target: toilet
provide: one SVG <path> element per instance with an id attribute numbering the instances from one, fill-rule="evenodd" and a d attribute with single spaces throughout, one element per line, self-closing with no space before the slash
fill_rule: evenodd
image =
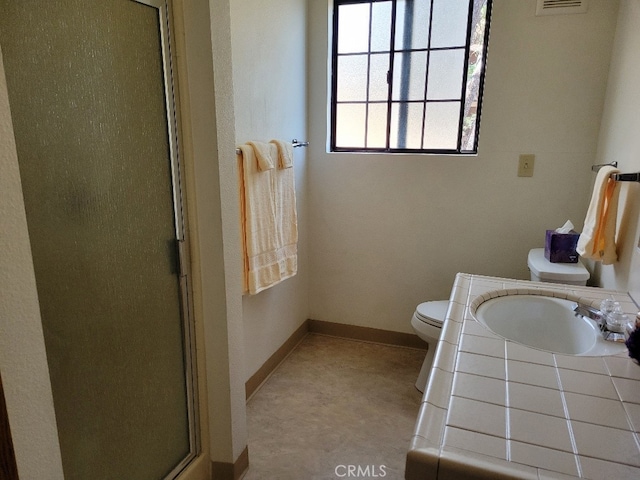
<path id="1" fill-rule="evenodd" d="M 528 265 L 531 275 L 531 280 L 538 282 L 557 283 L 571 285 L 578 285 L 585 286 L 591 275 L 580 259 L 575 263 L 552 263 L 544 256 L 544 248 L 536 248 L 529 251 L 528 259 Z"/>
<path id="2" fill-rule="evenodd" d="M 411 319 L 411 325 L 418 336 L 423 340 L 428 343 L 429 347 L 415 385 L 420 392 L 424 392 L 432 365 L 437 344 L 448 307 L 449 301 L 430 301 L 419 304 Z M 590 278 L 590 274 L 579 258 L 578 263 L 553 263 L 546 259 L 543 248 L 536 248 L 529 251 L 528 262 L 532 281 L 585 286 Z"/>
<path id="3" fill-rule="evenodd" d="M 411 324 L 419 338 L 428 343 L 428 350 L 424 360 L 417 380 L 415 386 L 420 392 L 424 392 L 433 361 L 435 351 L 447 310 L 449 302 L 445 301 L 430 301 L 419 304 L 416 309 L 411 320 Z"/>

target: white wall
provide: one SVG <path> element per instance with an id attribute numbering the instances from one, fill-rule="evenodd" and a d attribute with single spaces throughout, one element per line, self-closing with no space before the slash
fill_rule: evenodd
<path id="1" fill-rule="evenodd" d="M 289 141 L 293 139 L 306 140 L 307 135 L 306 48 L 306 0 L 272 0 L 268 2 L 257 0 L 234 0 L 231 4 L 231 15 L 236 143 L 241 144 L 251 140 L 266 141 L 277 138 Z M 243 310 L 246 363 L 246 379 L 256 372 L 264 363 L 308 317 L 308 295 L 306 159 L 307 148 L 296 148 L 294 165 L 296 176 L 296 193 L 299 234 L 297 275 L 256 295 L 243 297 Z"/>
<path id="2" fill-rule="evenodd" d="M 638 81 L 640 77 L 640 67 L 637 48 L 640 43 L 640 0 L 621 0 L 620 9 L 607 90 L 605 107 L 599 140 L 598 161 L 602 163 L 616 160 L 622 172 L 640 172 L 640 114 L 640 93 Z M 636 301 L 640 301 L 640 251 L 638 247 L 640 208 L 640 183 L 621 183 L 620 201 L 618 219 L 617 241 L 619 262 L 610 266 L 604 266 L 600 272 L 599 284 L 607 288 L 631 291 Z"/>
<path id="3" fill-rule="evenodd" d="M 588 202 L 592 179 L 590 167 L 596 159 L 597 140 L 617 13 L 617 1 L 591 0 L 588 14 L 535 17 L 535 1 L 496 0 L 494 4 L 478 155 L 470 157 L 326 153 L 328 1 L 309 1 L 309 99 L 310 119 L 309 186 L 310 316 L 314 319 L 410 332 L 409 319 L 417 302 L 448 297 L 455 274 L 460 271 L 516 278 L 529 278 L 526 263 L 528 249 L 543 246 L 545 229 L 559 227 L 569 218 L 581 229 Z M 520 178 L 516 176 L 519 153 L 536 154 L 534 178 Z"/>

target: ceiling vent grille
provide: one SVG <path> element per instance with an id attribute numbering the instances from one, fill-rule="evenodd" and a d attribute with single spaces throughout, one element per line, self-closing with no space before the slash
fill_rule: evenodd
<path id="1" fill-rule="evenodd" d="M 536 16 L 547 15 L 571 14 L 582 13 L 587 13 L 588 0 L 537 0 Z"/>

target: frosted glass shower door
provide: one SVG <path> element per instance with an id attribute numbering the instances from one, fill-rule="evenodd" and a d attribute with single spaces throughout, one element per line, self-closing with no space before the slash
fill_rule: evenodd
<path id="1" fill-rule="evenodd" d="M 180 254 L 184 240 L 176 129 L 171 78 L 166 2 L 120 0 L 0 1 L 0 35 L 16 141 L 65 477 L 69 480 L 160 479 L 173 476 L 195 456 L 197 448 L 187 276 Z"/>

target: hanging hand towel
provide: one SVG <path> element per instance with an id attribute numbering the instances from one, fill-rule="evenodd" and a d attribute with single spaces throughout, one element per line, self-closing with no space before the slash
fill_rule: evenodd
<path id="1" fill-rule="evenodd" d="M 259 166 L 259 161 L 252 146 L 243 144 L 240 148 L 239 163 L 239 176 L 241 204 L 241 216 L 245 291 L 254 294 L 259 292 L 281 280 L 280 269 L 280 264 L 278 260 L 278 239 L 276 227 L 276 216 L 273 186 L 273 169 L 261 170 Z"/>
<path id="2" fill-rule="evenodd" d="M 297 243 L 298 237 L 295 186 L 295 178 L 293 166 L 293 154 L 291 144 L 282 141 L 272 140 L 273 148 L 278 150 L 279 161 L 278 166 L 274 171 L 274 188 L 276 215 L 276 229 L 278 237 L 278 259 L 280 267 L 280 273 L 283 280 L 293 276 L 297 273 Z"/>
<path id="3" fill-rule="evenodd" d="M 248 143 L 253 149 L 258 162 L 258 166 L 260 171 L 268 170 L 274 168 L 274 160 L 273 151 L 270 144 L 259 142 L 250 141 L 246 143 Z"/>
<path id="4" fill-rule="evenodd" d="M 293 148 L 292 143 L 274 139 L 269 142 L 277 146 L 279 163 L 279 168 L 291 168 L 293 165 Z"/>
<path id="5" fill-rule="evenodd" d="M 609 177 L 614 173 L 619 173 L 619 170 L 610 166 L 605 166 L 598 171 L 591 200 L 584 223 L 583 231 L 578 240 L 577 251 L 583 258 L 589 258 L 601 262 L 606 265 L 617 261 L 617 256 L 615 240 L 615 236 L 619 190 L 619 183 Z"/>

